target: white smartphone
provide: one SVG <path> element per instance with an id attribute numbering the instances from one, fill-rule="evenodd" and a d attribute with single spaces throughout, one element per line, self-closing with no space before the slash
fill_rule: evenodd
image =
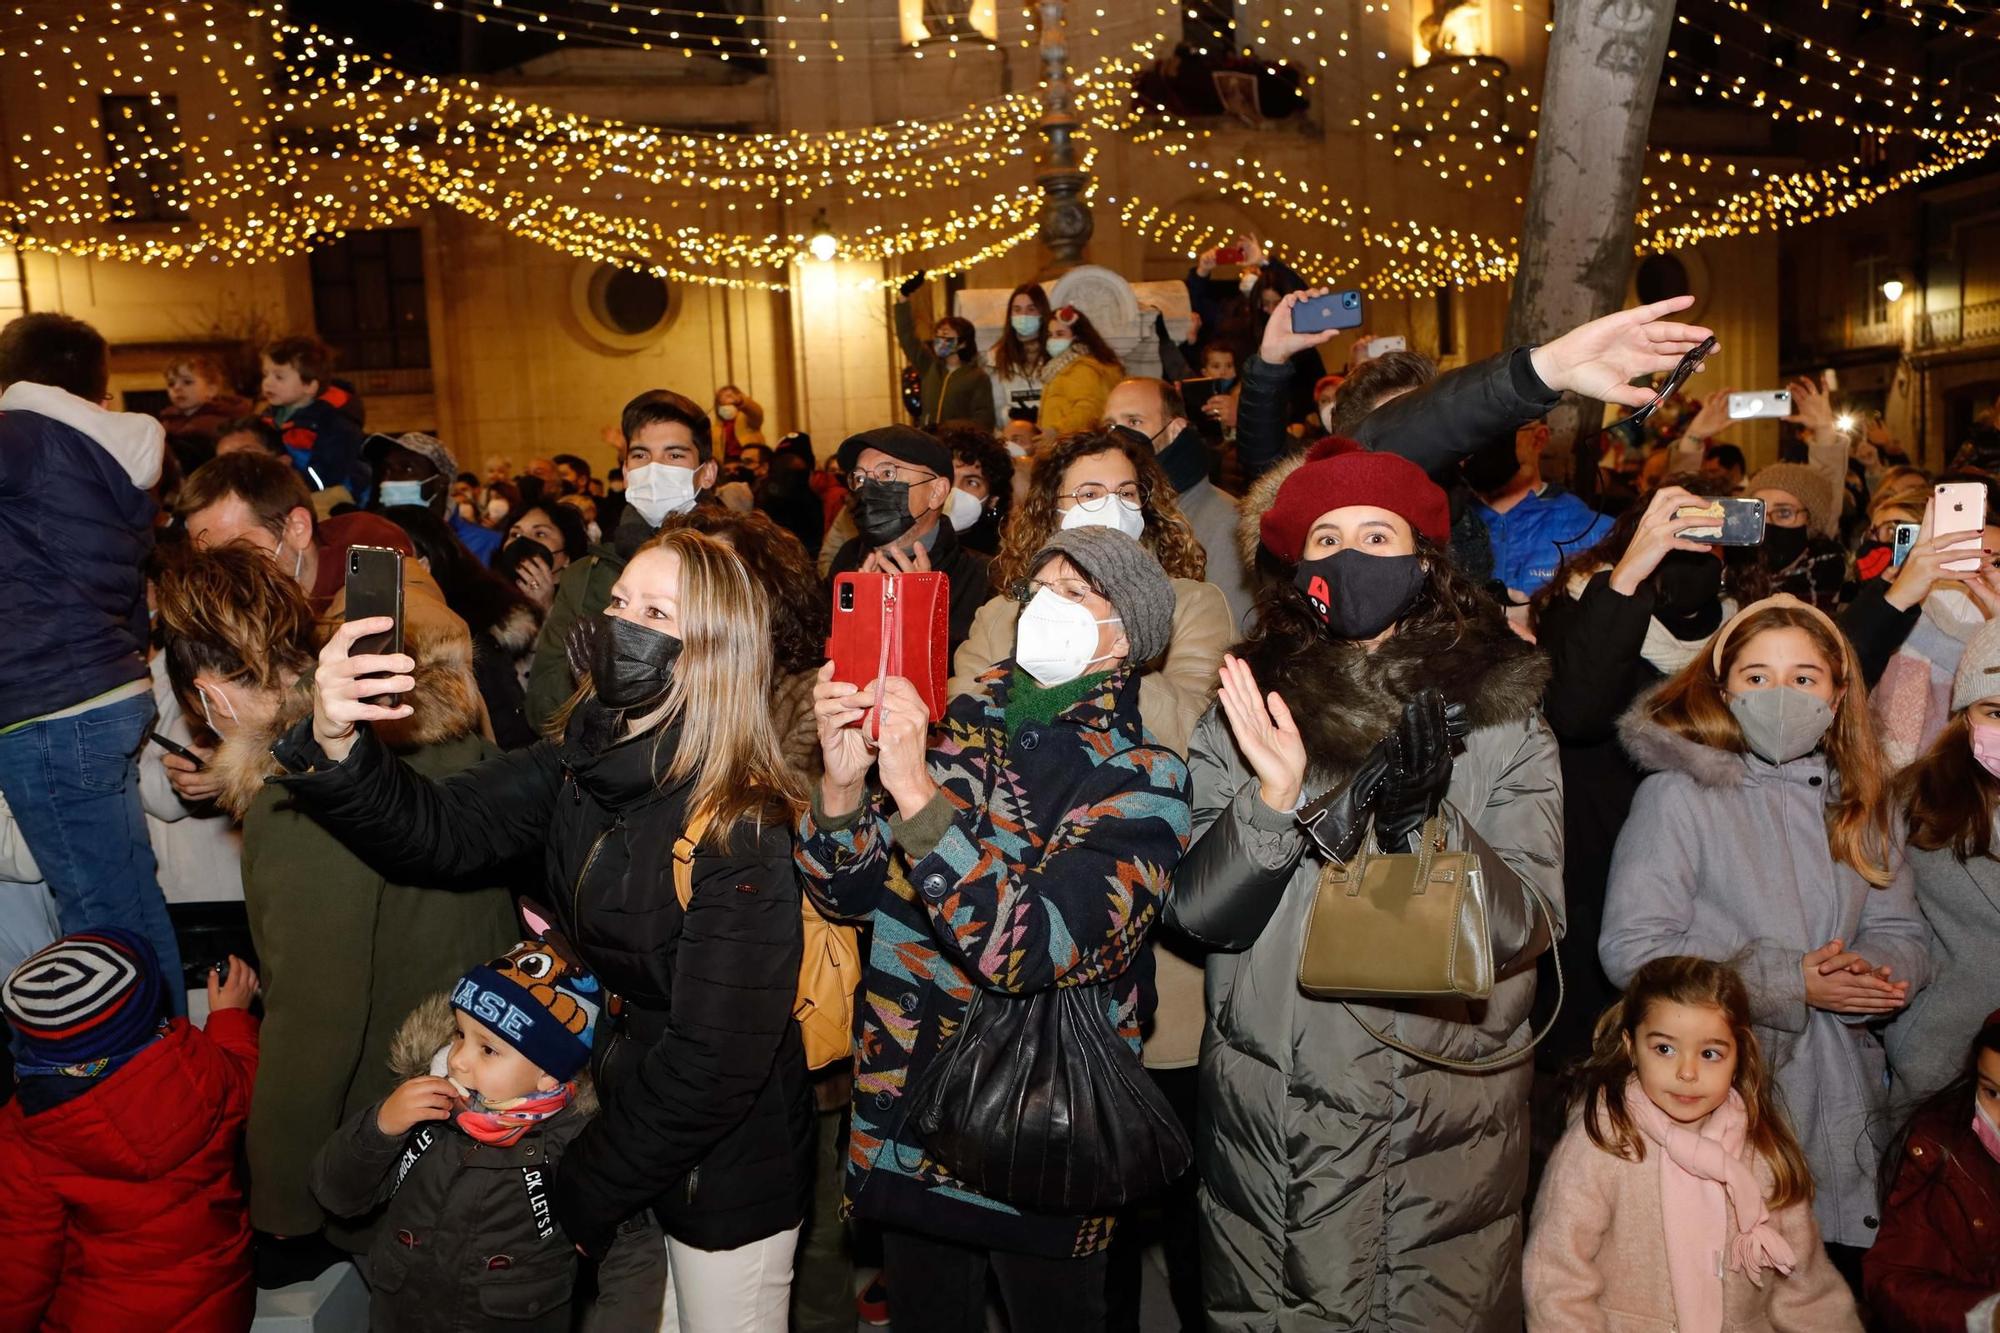
<path id="1" fill-rule="evenodd" d="M 1941 483 L 1934 488 L 1933 507 L 1933 534 L 1940 537 L 1961 533 L 1970 534 L 1966 541 L 1954 543 L 1945 549 L 1979 549 L 1986 521 L 1987 487 L 1983 482 Z M 1951 573 L 1977 573 L 1982 565 L 1983 557 L 1975 556 L 1968 559 L 1948 561 L 1940 568 Z"/>
<path id="2" fill-rule="evenodd" d="M 1792 414 L 1792 402 L 1789 390 L 1780 390 L 1731 393 L 1727 400 L 1729 417 L 1734 420 L 1762 418 L 1782 418 Z"/>
<path id="3" fill-rule="evenodd" d="M 1404 335 L 1388 335 L 1370 339 L 1364 346 L 1362 359 L 1371 360 L 1390 352 L 1407 351 L 1407 341 Z"/>

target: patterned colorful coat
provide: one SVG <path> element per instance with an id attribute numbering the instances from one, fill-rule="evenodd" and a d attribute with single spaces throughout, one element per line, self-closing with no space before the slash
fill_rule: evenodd
<path id="1" fill-rule="evenodd" d="M 846 1183 L 847 1208 L 855 1214 L 959 1243 L 1053 1257 L 1089 1254 L 1109 1243 L 1109 1219 L 1030 1215 L 974 1192 L 929 1159 L 906 1117 L 905 1097 L 957 1030 L 976 984 L 1008 995 L 1108 980 L 1107 1017 L 1137 1051 L 1141 945 L 1161 911 L 1190 830 L 1187 767 L 1142 728 L 1137 674 L 1125 667 L 1047 725 L 1026 721 L 1010 741 L 1003 726 L 1013 662 L 1009 659 L 976 679 L 979 688 L 953 697 L 928 757 L 940 795 L 908 821 L 887 815 L 880 794 L 855 815 L 831 820 L 814 808 L 801 817 L 796 856 L 809 889 L 843 916 L 872 918 L 872 943 L 858 1002 L 857 1069 Z"/>

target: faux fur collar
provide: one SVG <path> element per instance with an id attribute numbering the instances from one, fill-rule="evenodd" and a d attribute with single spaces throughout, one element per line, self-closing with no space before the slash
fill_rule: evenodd
<path id="1" fill-rule="evenodd" d="M 471 642 L 463 621 L 420 593 L 405 598 L 405 648 L 416 661 L 415 689 L 408 697 L 414 711 L 409 718 L 374 725 L 377 735 L 394 750 L 410 750 L 478 733 L 490 735 L 490 727 L 473 671 Z M 272 745 L 312 711 L 311 678 L 309 673 L 282 696 L 275 714 L 267 724 L 236 727 L 210 762 L 222 784 L 217 803 L 240 819 L 278 767 L 271 755 Z M 324 627 L 329 630 L 338 626 L 337 618 Z"/>
<path id="2" fill-rule="evenodd" d="M 1439 688 L 1448 702 L 1463 704 L 1475 729 L 1520 719 L 1537 709 L 1550 672 L 1545 656 L 1508 628 L 1498 608 L 1490 608 L 1458 633 L 1449 626 L 1399 632 L 1371 652 L 1353 644 L 1318 637 L 1304 643 L 1270 640 L 1243 652 L 1262 688 L 1280 692 L 1301 729 L 1314 770 L 1332 775 L 1352 768 L 1399 725 L 1404 703 L 1425 685 Z"/>
<path id="3" fill-rule="evenodd" d="M 399 1081 L 430 1074 L 433 1058 L 452 1040 L 454 1023 L 447 993 L 437 993 L 422 1001 L 403 1021 L 392 1040 L 389 1061 L 391 1070 Z M 571 1108 L 584 1117 L 596 1112 L 598 1104 L 590 1074 L 587 1067 L 576 1076 L 576 1092 L 571 1102 Z"/>
<path id="4" fill-rule="evenodd" d="M 1726 789 L 1744 786 L 1749 771 L 1741 754 L 1719 750 L 1684 737 L 1654 721 L 1650 710 L 1659 687 L 1655 686 L 1641 695 L 1618 721 L 1618 734 L 1625 751 L 1635 764 L 1650 772 L 1682 772 L 1704 787 Z"/>
<path id="5" fill-rule="evenodd" d="M 1257 568 L 1261 546 L 1261 520 L 1275 502 L 1278 488 L 1305 461 L 1305 450 L 1295 448 L 1284 455 L 1250 484 L 1240 503 L 1236 539 L 1243 566 L 1246 570 Z"/>
<path id="6" fill-rule="evenodd" d="M 533 647 L 539 626 L 537 618 L 531 609 L 523 606 L 516 606 L 510 610 L 505 619 L 490 628 L 489 633 L 496 643 L 513 657 L 520 657 Z"/>

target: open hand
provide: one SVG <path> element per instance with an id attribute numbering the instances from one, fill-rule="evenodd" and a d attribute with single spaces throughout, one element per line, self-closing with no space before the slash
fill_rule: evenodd
<path id="1" fill-rule="evenodd" d="M 1732 388 L 1716 389 L 1701 399 L 1702 406 L 1682 432 L 1685 439 L 1707 441 L 1730 425 L 1732 420 L 1728 411 L 1728 397 L 1739 390 Z"/>
<path id="2" fill-rule="evenodd" d="M 1551 390 L 1575 392 L 1585 397 L 1633 408 L 1644 407 L 1654 396 L 1651 390 L 1628 383 L 1639 376 L 1672 372 L 1681 358 L 1713 334 L 1708 328 L 1669 321 L 1664 317 L 1688 308 L 1696 298 L 1685 295 L 1617 312 L 1579 326 L 1530 352 L 1535 372 Z"/>
<path id="3" fill-rule="evenodd" d="M 1823 390 L 1817 377 L 1797 377 L 1787 384 L 1794 410 L 1784 420 L 1803 426 L 1818 439 L 1830 441 L 1836 429 L 1836 418 L 1830 395 Z"/>
<path id="4" fill-rule="evenodd" d="M 1249 664 L 1232 655 L 1225 654 L 1220 671 L 1219 699 L 1234 738 L 1260 783 L 1260 798 L 1269 808 L 1289 815 L 1297 809 L 1307 769 L 1307 755 L 1304 741 L 1284 700 L 1276 693 L 1261 693 Z"/>
<path id="5" fill-rule="evenodd" d="M 458 1092 L 447 1079 L 429 1076 L 421 1076 L 402 1083 L 385 1099 L 377 1114 L 377 1128 L 387 1137 L 400 1138 L 418 1123 L 448 1119 L 459 1108 Z"/>

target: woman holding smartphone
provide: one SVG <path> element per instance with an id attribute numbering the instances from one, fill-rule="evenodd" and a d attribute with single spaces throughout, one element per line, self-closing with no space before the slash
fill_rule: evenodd
<path id="1" fill-rule="evenodd" d="M 552 1193 L 555 1219 L 586 1253 L 601 1254 L 619 1229 L 656 1216 L 668 1235 L 669 1303 L 684 1333 L 784 1329 L 794 1250 L 810 1184 L 813 1131 L 801 1036 L 792 1015 L 802 946 L 798 886 L 791 867 L 790 823 L 803 798 L 771 722 L 772 637 L 766 597 L 728 545 L 690 530 L 671 530 L 643 545 L 619 574 L 602 617 L 582 621 L 571 646 L 587 681 L 559 716 L 559 735 L 439 781 L 413 770 L 382 746 L 376 729 L 413 716 L 412 705 L 366 702 L 410 690 L 407 657 L 349 654 L 356 637 L 384 627 L 374 620 L 348 623 L 327 643 L 314 676 L 313 712 L 275 746 L 292 798 L 347 843 L 378 861 L 461 877 L 539 852 L 555 921 L 592 972 L 624 1003 L 592 1061 L 604 1109 L 567 1153 Z M 690 905 L 682 909 L 672 885 L 676 841 L 696 837 Z"/>

